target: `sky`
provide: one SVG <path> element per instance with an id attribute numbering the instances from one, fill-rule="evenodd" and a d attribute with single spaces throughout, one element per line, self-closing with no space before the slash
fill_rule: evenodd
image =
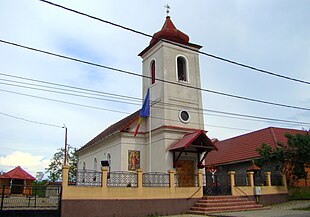
<path id="1" fill-rule="evenodd" d="M 0 0 L 0 91 L 0 171 L 7 171 L 19 165 L 35 176 L 37 172 L 44 172 L 54 153 L 64 145 L 65 136 L 64 124 L 68 130 L 68 145 L 79 148 L 112 124 L 141 108 L 141 102 L 127 97 L 142 98 L 141 77 L 126 74 L 32 51 L 4 43 L 6 41 L 140 74 L 142 74 L 142 62 L 138 54 L 150 43 L 150 38 L 52 6 L 38 0 L 21 1 L 17 0 Z M 59 1 L 53 2 L 123 26 L 131 28 L 151 35 L 160 30 L 165 20 L 166 12 L 164 5 L 169 4 L 171 18 L 176 27 L 188 35 L 191 43 L 202 45 L 201 51 L 207 53 L 286 76 L 310 82 L 310 1 L 306 0 L 224 0 L 220 1 L 202 0 L 189 1 L 177 0 L 142 1 L 138 0 L 124 1 L 90 0 L 86 1 L 78 0 Z M 298 107 L 307 109 L 296 109 L 251 102 L 202 91 L 204 109 L 301 122 L 306 124 L 293 124 L 265 121 L 257 121 L 206 111 L 204 117 L 206 134 L 211 138 L 225 139 L 270 126 L 299 129 L 310 129 L 310 85 L 265 74 L 228 63 L 200 54 L 201 87 L 205 89 L 266 101 Z M 111 95 L 99 96 L 66 91 L 64 87 L 56 86 L 52 89 L 43 86 L 49 85 L 25 79 L 25 78 L 126 96 L 121 99 Z M 46 89 L 54 91 L 70 93 L 71 95 L 43 91 L 37 89 Z M 80 97 L 72 94 L 84 95 L 88 97 Z"/>

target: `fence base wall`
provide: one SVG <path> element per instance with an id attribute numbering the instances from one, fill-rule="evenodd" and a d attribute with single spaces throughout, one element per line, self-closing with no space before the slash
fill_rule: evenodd
<path id="1" fill-rule="evenodd" d="M 287 201 L 289 200 L 289 196 L 288 193 L 285 193 L 281 194 L 271 194 L 267 195 L 269 194 L 259 196 L 258 201 L 259 199 L 259 203 L 265 205 L 269 205 L 278 203 L 282 203 Z"/>
<path id="2" fill-rule="evenodd" d="M 184 213 L 192 207 L 194 203 L 199 200 L 196 198 L 189 199 L 183 198 L 185 199 L 162 199 L 124 200 L 62 200 L 61 213 L 61 217 L 96 217 L 100 216 L 113 217 L 146 217 L 149 215 L 170 215 Z"/>

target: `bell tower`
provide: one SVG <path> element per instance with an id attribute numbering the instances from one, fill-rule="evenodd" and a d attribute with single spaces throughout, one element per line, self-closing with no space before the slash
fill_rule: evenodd
<path id="1" fill-rule="evenodd" d="M 171 169 L 173 164 L 172 153 L 168 150 L 171 145 L 182 138 L 185 134 L 204 129 L 204 124 L 202 108 L 202 101 L 198 50 L 202 47 L 189 42 L 189 36 L 177 29 L 171 20 L 170 16 L 167 15 L 162 29 L 154 34 L 149 45 L 138 55 L 142 58 L 143 74 L 143 97 L 150 88 L 150 100 L 151 104 L 150 109 L 150 117 L 145 120 L 146 133 L 151 134 L 151 140 L 146 139 L 146 144 L 151 144 L 149 147 L 150 165 L 151 171 L 167 171 L 167 169 Z M 166 162 L 165 166 L 162 162 Z"/>
<path id="2" fill-rule="evenodd" d="M 200 129 L 204 129 L 204 124 L 202 112 L 202 103 L 199 62 L 198 51 L 202 46 L 189 43 L 189 37 L 185 34 L 176 28 L 171 20 L 170 16 L 167 16 L 164 24 L 161 30 L 155 33 L 148 47 L 139 54 L 143 60 L 143 75 L 146 76 L 143 80 L 143 97 L 149 87 L 150 88 L 151 104 L 152 130 L 164 126 L 173 126 L 187 128 Z"/>

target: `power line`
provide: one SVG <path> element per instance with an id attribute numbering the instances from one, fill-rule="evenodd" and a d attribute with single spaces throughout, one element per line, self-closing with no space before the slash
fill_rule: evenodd
<path id="1" fill-rule="evenodd" d="M 247 115 L 235 113 L 219 111 L 207 109 L 198 109 L 194 107 L 187 107 L 188 109 L 192 109 L 196 110 L 191 112 L 199 113 L 199 111 L 203 111 L 203 115 L 209 115 L 205 113 L 208 112 L 222 114 L 227 115 L 234 116 L 239 119 L 243 119 L 247 118 L 249 120 L 257 121 L 257 119 L 263 121 L 270 121 L 279 123 L 279 122 L 287 124 L 310 125 L 310 123 L 304 122 L 286 120 L 280 119 L 263 117 L 250 115 Z M 119 103 L 123 103 L 133 105 L 139 105 L 140 107 L 140 103 L 125 102 L 123 101 L 107 99 L 76 94 L 69 93 L 65 92 L 49 90 L 18 85 L 5 83 L 0 83 L 1 84 L 9 85 L 22 88 L 27 88 L 35 90 L 44 91 L 61 94 L 63 94 L 80 97 L 99 100 L 104 100 Z M 2 91 L 21 95 L 31 97 L 42 99 L 59 102 L 64 103 L 71 104 L 73 104 L 66 101 L 56 100 L 48 98 L 36 96 L 30 94 L 26 94 L 13 91 L 11 91 L 0 89 L 0 91 Z M 92 107 L 92 106 L 89 108 L 92 108 L 104 110 L 109 111 L 119 112 L 121 111 L 104 109 L 97 107 Z M 165 108 L 162 106 L 158 106 L 154 105 L 151 107 L 158 108 Z M 166 108 L 169 110 L 177 110 L 170 107 Z M 179 105 L 169 104 L 171 106 L 177 106 Z M 74 103 L 74 105 L 82 106 L 79 104 Z M 163 105 L 167 105 L 167 103 L 162 103 Z M 88 107 L 90 106 L 83 105 L 84 107 Z M 121 97 L 125 97 L 127 96 L 123 96 Z M 130 113 L 126 113 L 124 114 L 128 114 Z M 214 113 L 213 116 L 215 116 Z"/>
<path id="2" fill-rule="evenodd" d="M 129 104 L 136 105 L 140 105 L 140 103 L 136 103 L 121 101 L 120 100 L 106 99 L 97 97 L 87 96 L 84 95 L 71 93 L 58 91 L 50 90 L 39 88 L 32 87 L 20 85 L 6 83 L 0 82 L 0 85 L 7 85 L 16 87 L 32 89 L 33 90 L 45 91 L 48 92 L 60 94 L 64 94 L 74 96 L 86 98 L 100 100 L 108 101 L 113 102 Z"/>
<path id="3" fill-rule="evenodd" d="M 92 106 L 76 103 L 60 100 L 54 99 L 38 96 L 33 95 L 29 94 L 21 93 L 13 91 L 6 90 L 0 89 L 0 91 L 15 94 L 29 97 L 51 101 L 61 103 L 72 105 L 88 108 L 90 108 L 100 110 L 114 112 L 126 114 L 131 114 L 128 112 L 121 111 L 119 110 L 107 109 L 94 106 Z"/>
<path id="4" fill-rule="evenodd" d="M 63 87 L 71 89 L 75 89 L 87 92 L 91 92 L 94 95 L 102 96 L 102 95 L 106 96 L 104 95 L 112 96 L 116 98 L 127 98 L 131 100 L 137 100 L 141 101 L 142 99 L 140 98 L 128 96 L 119 95 L 119 94 L 105 92 L 92 89 L 83 88 L 75 86 L 62 84 L 51 82 L 41 80 L 19 76 L 2 73 L 0 71 L 0 75 L 8 77 L 15 78 L 23 80 L 25 80 L 33 82 L 41 83 L 54 86 Z M 67 90 L 62 88 L 57 88 L 53 87 L 54 89 L 63 90 Z M 36 84 L 35 86 L 47 87 L 48 86 L 38 85 Z M 4 80 L 8 81 L 10 80 L 4 79 L 0 79 L 0 80 Z M 27 83 L 21 82 L 17 82 L 20 83 L 26 84 Z M 18 81 L 13 81 L 16 82 Z M 29 84 L 28 82 L 27 84 Z M 81 91 L 80 93 L 82 93 Z"/>
<path id="5" fill-rule="evenodd" d="M 38 0 L 40 1 L 65 10 L 96 20 L 116 27 L 142 35 L 147 37 L 165 41 L 165 42 L 179 46 L 199 53 L 218 60 L 222 61 L 252 70 L 262 73 L 288 80 L 305 84 L 310 84 L 310 82 L 308 81 L 303 80 L 283 75 L 269 71 L 257 68 L 257 67 L 252 66 L 235 61 L 225 58 L 211 54 L 204 52 L 195 50 L 177 43 L 164 39 L 152 36 L 152 35 L 121 25 L 87 14 L 67 7 L 44 0 Z"/>
<path id="6" fill-rule="evenodd" d="M 13 118 L 24 121 L 33 123 L 47 126 L 55 127 L 60 128 L 64 128 L 61 126 L 57 125 L 48 123 L 35 121 L 31 120 L 16 116 L 5 113 L 4 112 L 0 112 L 0 114 L 1 114 L 5 116 Z"/>
<path id="7" fill-rule="evenodd" d="M 38 96 L 11 91 L 0 89 L 0 91 L 11 93 L 19 95 L 26 96 L 34 98 L 42 99 L 55 102 L 68 104 L 71 105 L 84 107 L 89 108 L 111 112 L 121 113 L 126 114 L 130 114 L 132 113 L 117 110 L 101 108 L 100 107 L 90 106 L 82 104 L 74 103 L 66 101 L 58 100 L 44 97 L 40 97 Z M 46 125 L 53 126 L 57 127 L 62 128 L 61 126 L 54 125 L 41 122 L 33 121 L 15 116 L 10 115 L 0 112 L 0 114 L 1 114 L 18 119 L 34 123 Z M 227 129 L 246 131 L 252 131 L 248 129 L 235 128 L 231 127 L 227 127 L 215 125 L 210 125 L 211 126 L 220 128 Z M 156 119 L 173 121 L 175 122 L 177 121 L 173 119 L 169 119 L 160 117 L 156 117 L 152 116 L 152 118 Z M 204 125 L 204 126 L 208 126 L 209 125 Z"/>
<path id="8" fill-rule="evenodd" d="M 156 79 L 157 81 L 164 82 L 169 84 L 176 85 L 184 87 L 202 91 L 210 93 L 219 95 L 238 99 L 243 100 L 259 103 L 288 108 L 301 110 L 310 111 L 310 109 L 308 108 L 289 105 L 278 103 L 262 100 L 247 97 L 230 94 L 212 90 L 191 86 L 187 84 L 178 83 L 161 79 L 157 78 Z M 128 71 L 112 67 L 106 66 L 100 64 L 87 61 L 75 58 L 62 55 L 42 50 L 22 45 L 16 43 L 10 42 L 3 40 L 0 39 L 0 42 L 3 43 L 11 45 L 30 50 L 49 55 L 58 57 L 85 64 L 110 70 L 116 71 L 122 73 L 140 77 L 144 78 L 151 79 L 151 77 Z"/>
<path id="9" fill-rule="evenodd" d="M 199 109 L 195 107 L 192 107 L 188 106 L 185 108 L 195 110 L 196 113 L 203 112 L 203 115 L 206 115 L 206 112 L 216 113 L 224 115 L 237 116 L 240 120 L 241 118 L 239 117 L 250 119 L 250 120 L 254 119 L 258 119 L 264 121 L 282 122 L 286 123 L 295 124 L 310 124 L 310 123 L 278 119 L 274 118 L 270 118 L 258 116 L 241 114 L 221 111 L 208 109 Z M 82 95 L 78 94 L 74 94 L 66 92 L 50 90 L 19 85 L 7 83 L 0 83 L 0 84 L 12 86 L 21 88 L 25 88 L 42 91 L 50 92 L 59 94 L 63 94 L 80 97 L 99 100 L 103 100 L 113 102 L 134 105 L 139 105 L 140 107 L 140 103 L 129 102 L 117 100 L 108 99 Z M 85 94 L 85 92 L 83 92 L 72 90 L 65 89 L 61 88 L 57 88 L 50 86 L 34 84 L 30 83 L 11 80 L 5 79 L 1 79 L 0 77 L 0 81 L 1 80 L 23 84 L 48 88 L 67 91 L 80 93 Z M 166 105 L 168 110 L 177 110 L 170 107 L 178 107 L 179 105 L 168 103 L 164 103 L 158 102 L 161 106 L 153 105 L 154 108 L 163 108 L 165 107 L 161 107 Z M 117 95 L 119 97 L 123 100 L 130 99 L 131 101 L 133 97 L 129 97 L 124 95 L 114 94 L 113 95 Z M 35 80 L 37 82 L 52 83 L 39 80 Z M 28 80 L 29 79 L 23 77 L 19 77 L 19 79 L 24 79 Z M 103 92 L 108 95 L 112 95 L 111 93 Z M 57 84 L 59 86 L 65 86 L 67 85 Z M 0 73 L 0 74 L 1 75 L 5 75 L 5 76 L 8 74 Z M 75 89 L 74 85 L 69 87 Z M 140 101 L 142 100 L 138 98 L 137 98 L 134 98 Z M 89 96 L 89 94 L 93 95 L 93 93 L 87 93 Z M 89 89 L 83 88 L 85 91 Z M 97 95 L 102 96 L 99 94 L 95 94 L 97 97 Z M 53 83 L 54 85 L 57 83 Z M 94 92 L 98 92 L 100 91 L 96 91 Z M 108 96 L 112 98 L 114 97 Z M 11 77 L 11 75 L 8 75 L 9 76 Z M 15 77 L 17 76 L 12 76 Z"/>

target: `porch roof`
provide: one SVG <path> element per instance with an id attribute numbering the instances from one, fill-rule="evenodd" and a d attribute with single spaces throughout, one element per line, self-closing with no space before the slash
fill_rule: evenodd
<path id="1" fill-rule="evenodd" d="M 193 133 L 189 133 L 184 135 L 183 138 L 174 144 L 168 149 L 171 151 L 181 151 L 181 150 L 186 152 L 186 148 L 188 151 L 201 152 L 199 153 L 213 150 L 217 150 L 217 148 L 214 144 L 208 137 L 203 130 L 200 130 Z"/>
<path id="2" fill-rule="evenodd" d="M 19 166 L 17 166 L 17 167 L 4 174 L 0 176 L 0 179 L 13 179 L 30 180 L 35 180 L 35 178 L 28 173 Z"/>

